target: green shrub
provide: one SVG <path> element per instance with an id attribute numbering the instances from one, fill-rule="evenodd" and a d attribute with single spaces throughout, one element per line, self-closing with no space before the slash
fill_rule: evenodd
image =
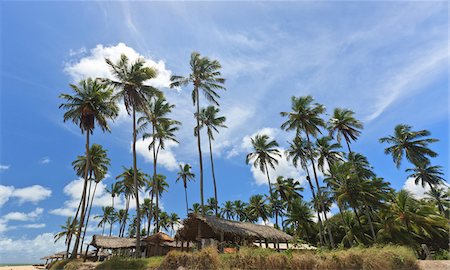
<path id="1" fill-rule="evenodd" d="M 434 256 L 434 259 L 437 260 L 450 260 L 450 251 L 442 249 L 437 251 L 436 252 Z"/>
<path id="2" fill-rule="evenodd" d="M 105 261 L 98 265 L 97 265 L 95 269 L 104 270 L 123 269 L 144 270 L 151 269 L 155 269 L 159 267 L 164 257 L 154 257 L 137 259 L 120 257 L 113 257 L 109 260 Z"/>
<path id="3" fill-rule="evenodd" d="M 52 262 L 49 266 L 49 269 L 52 270 L 63 270 L 66 264 L 67 264 L 72 260 L 68 259 L 64 259 L 66 260 L 60 260 Z"/>
<path id="4" fill-rule="evenodd" d="M 210 248 L 205 248 L 198 252 L 190 253 L 175 251 L 170 252 L 164 259 L 161 263 L 160 268 L 163 269 L 177 269 L 181 266 L 190 269 L 197 269 L 201 270 L 206 269 L 218 269 L 220 265 L 220 259 L 217 250 L 212 247 L 208 247 Z"/>

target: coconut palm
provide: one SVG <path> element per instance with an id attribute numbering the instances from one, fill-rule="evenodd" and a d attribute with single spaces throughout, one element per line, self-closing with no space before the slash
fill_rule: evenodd
<path id="1" fill-rule="evenodd" d="M 100 218 L 98 225 L 99 228 L 102 227 L 102 235 L 104 235 L 104 232 L 106 223 L 110 223 L 111 219 L 111 217 L 115 215 L 114 208 L 113 208 L 109 206 L 105 206 L 107 207 L 102 207 L 102 215 L 97 216 L 94 218 Z"/>
<path id="2" fill-rule="evenodd" d="M 269 201 L 269 207 L 271 212 L 271 216 L 275 216 L 275 225 L 274 223 L 275 228 L 279 229 L 280 228 L 278 224 L 278 217 L 283 215 L 285 212 L 285 210 L 287 203 L 282 201 L 280 197 L 279 196 L 278 192 L 274 192 L 272 196 L 273 197 L 267 196 L 267 200 Z"/>
<path id="3" fill-rule="evenodd" d="M 249 210 L 249 214 L 257 218 L 261 218 L 262 219 L 264 223 L 266 223 L 271 215 L 270 207 L 267 203 L 266 205 L 266 200 L 263 195 L 258 194 L 250 197 L 248 206 Z"/>
<path id="4" fill-rule="evenodd" d="M 176 180 L 177 183 L 180 179 L 183 181 L 183 184 L 185 192 L 186 207 L 187 215 L 189 214 L 188 202 L 187 187 L 187 182 L 192 181 L 194 180 L 195 174 L 191 172 L 191 168 L 193 168 L 188 164 L 183 164 L 185 165 L 179 164 L 179 169 L 180 169 L 177 174 L 178 176 Z"/>
<path id="5" fill-rule="evenodd" d="M 124 209 L 120 209 L 120 210 L 116 212 L 116 215 L 117 221 L 119 224 L 119 231 L 118 235 L 119 237 L 123 235 L 125 227 L 126 222 L 128 219 L 128 211 Z"/>
<path id="6" fill-rule="evenodd" d="M 385 154 L 392 155 L 395 165 L 399 168 L 404 155 L 408 161 L 409 161 L 416 166 L 429 160 L 427 157 L 436 157 L 437 153 L 428 148 L 428 144 L 439 141 L 437 139 L 431 138 L 423 138 L 430 136 L 430 132 L 426 130 L 412 131 L 412 126 L 401 124 L 395 127 L 394 131 L 394 135 L 390 135 L 379 140 L 382 143 L 387 143 L 392 145 L 384 150 Z"/>
<path id="7" fill-rule="evenodd" d="M 177 76 L 176 75 L 171 77 L 171 87 L 178 87 L 185 86 L 189 83 L 193 84 L 192 98 L 194 107 L 196 105 L 196 115 L 200 115 L 200 106 L 199 91 L 201 90 L 208 101 L 218 106 L 219 104 L 217 100 L 221 96 L 216 92 L 219 90 L 225 90 L 224 84 L 226 79 L 220 77 L 222 72 L 220 72 L 221 66 L 218 60 L 212 60 L 207 57 L 201 57 L 198 52 L 192 52 L 190 63 L 191 72 L 187 77 Z M 201 137 L 199 132 L 197 135 L 197 143 L 199 156 L 200 182 L 200 193 L 202 214 L 205 214 L 205 209 L 203 189 L 203 166 L 201 144 Z M 198 130 L 200 126 L 200 121 L 199 117 L 196 117 L 196 129 Z"/>
<path id="8" fill-rule="evenodd" d="M 133 142 L 132 146 L 133 156 L 133 162 L 135 193 L 137 220 L 136 236 L 137 240 L 136 249 L 140 251 L 140 225 L 138 184 L 137 173 L 136 148 L 137 131 L 136 124 L 136 112 L 141 112 L 145 111 L 147 105 L 152 97 L 158 96 L 162 96 L 162 92 L 154 87 L 145 84 L 145 82 L 156 77 L 158 72 L 153 68 L 145 66 L 145 61 L 143 58 L 139 58 L 132 63 L 131 63 L 126 55 L 122 54 L 119 60 L 114 64 L 108 57 L 105 60 L 110 69 L 114 79 L 110 79 L 104 78 L 100 80 L 105 84 L 114 87 L 116 91 L 116 95 L 115 96 L 117 100 L 123 100 L 126 109 L 129 115 L 132 115 L 133 123 Z M 137 257 L 140 257 L 140 252 L 137 252 Z"/>
<path id="9" fill-rule="evenodd" d="M 322 104 L 314 103 L 314 99 L 310 95 L 296 98 L 294 95 L 291 99 L 291 112 L 282 112 L 280 113 L 282 117 L 288 117 L 287 121 L 282 124 L 281 128 L 287 131 L 295 130 L 298 137 L 302 131 L 306 136 L 308 144 L 309 156 L 313 171 L 317 189 L 318 197 L 321 197 L 321 191 L 316 170 L 312 146 L 311 144 L 310 135 L 317 137 L 318 134 L 321 134 L 320 128 L 325 126 L 324 120 L 319 116 L 325 112 L 325 108 Z M 334 247 L 333 237 L 329 226 L 327 226 L 331 246 Z M 323 203 L 321 203 L 321 207 L 323 208 Z"/>
<path id="10" fill-rule="evenodd" d="M 130 201 L 142 188 L 145 184 L 145 181 L 149 176 L 138 169 L 135 175 L 133 167 L 127 168 L 123 166 L 123 172 L 115 178 L 120 181 L 120 185 L 122 186 L 122 191 L 124 195 L 126 203 L 126 207 L 125 209 L 127 217 L 128 215 L 129 205 Z M 121 231 L 123 236 L 125 231 L 126 223 L 126 219 L 122 226 Z M 137 191 L 136 188 L 134 176 L 137 176 L 136 181 L 137 179 Z M 140 218 L 138 221 L 140 222 Z"/>
<path id="11" fill-rule="evenodd" d="M 212 197 L 207 199 L 206 212 L 207 215 L 212 215 L 214 211 L 214 209 L 219 208 L 218 204 L 214 197 Z"/>
<path id="12" fill-rule="evenodd" d="M 189 209 L 189 211 L 195 214 L 200 214 L 201 212 L 201 207 L 199 203 L 195 203 L 191 206 L 193 207 Z"/>
<path id="13" fill-rule="evenodd" d="M 209 106 L 206 108 L 202 108 L 199 115 L 197 116 L 200 120 L 200 128 L 195 132 L 200 132 L 202 127 L 206 127 L 208 136 L 210 157 L 212 173 L 213 182 L 214 190 L 214 199 L 218 202 L 217 190 L 216 179 L 215 175 L 213 158 L 212 147 L 212 142 L 214 139 L 214 132 L 219 133 L 218 127 L 224 128 L 228 127 L 224 124 L 227 119 L 223 116 L 217 116 L 220 110 L 213 106 Z M 218 209 L 216 206 L 215 213 L 217 217 L 218 214 Z"/>
<path id="14" fill-rule="evenodd" d="M 331 137 L 334 137 L 335 133 L 337 133 L 336 138 L 340 144 L 343 136 L 346 142 L 349 152 L 352 152 L 350 148 L 350 141 L 356 141 L 361 132 L 363 128 L 363 124 L 358 120 L 354 116 L 355 113 L 351 110 L 339 108 L 334 108 L 333 116 L 329 119 L 328 124 L 328 128 Z"/>
<path id="15" fill-rule="evenodd" d="M 171 213 L 169 216 L 168 228 L 169 227 L 170 227 L 172 231 L 172 236 L 175 235 L 175 226 L 178 226 L 180 224 L 180 220 L 179 216 L 175 213 Z"/>
<path id="16" fill-rule="evenodd" d="M 152 211 L 149 222 L 150 223 L 152 218 L 155 218 L 155 221 L 156 231 L 159 231 L 158 217 L 155 215 L 159 215 L 159 203 L 157 203 L 154 208 L 153 205 L 153 199 L 154 197 L 156 202 L 159 202 L 159 200 L 162 196 L 163 193 L 167 191 L 169 186 L 167 182 L 166 181 L 166 176 L 159 174 L 157 174 L 155 178 L 149 181 L 148 180 L 147 187 L 148 187 L 146 191 L 150 190 L 151 198 L 150 200 L 151 206 L 150 210 Z M 153 189 L 156 188 L 158 189 Z M 154 213 L 152 212 L 155 211 Z"/>
<path id="17" fill-rule="evenodd" d="M 90 215 L 98 184 L 106 177 L 107 172 L 110 165 L 110 160 L 107 155 L 107 150 L 102 147 L 103 146 L 97 144 L 93 144 L 90 148 L 89 153 L 90 162 L 89 160 L 90 167 L 88 173 L 90 178 L 87 199 L 87 205 L 86 209 L 87 213 L 86 223 L 83 230 L 82 235 L 80 249 L 80 253 L 82 253 L 84 241 L 87 229 L 89 222 Z M 77 160 L 75 160 L 72 164 L 74 168 L 78 175 L 82 174 L 85 170 L 85 166 L 87 165 L 87 161 L 86 156 L 78 156 Z M 92 182 L 95 182 L 94 188 L 92 194 L 91 192 Z"/>
<path id="18" fill-rule="evenodd" d="M 423 188 L 427 184 L 432 191 L 437 187 L 441 185 L 446 183 L 445 179 L 443 178 L 444 174 L 441 166 L 432 166 L 428 160 L 424 162 L 419 164 L 414 168 L 407 169 L 406 172 L 411 172 L 413 173 L 407 177 L 414 179 L 416 185 L 421 184 Z"/>
<path id="19" fill-rule="evenodd" d="M 159 221 L 159 225 L 157 226 L 154 227 L 165 229 L 163 230 L 168 231 L 169 227 L 171 222 L 170 217 L 167 213 L 167 212 L 162 211 L 161 213 L 160 211 L 160 215 L 159 219 L 154 219 Z M 156 233 L 160 231 L 155 228 L 155 231 Z"/>
<path id="20" fill-rule="evenodd" d="M 251 141 L 254 152 L 247 154 L 246 159 L 246 164 L 253 163 L 254 168 L 259 168 L 262 173 L 266 173 L 269 187 L 270 196 L 272 196 L 272 187 L 269 174 L 268 167 L 269 166 L 273 169 L 275 169 L 275 165 L 277 165 L 278 161 L 275 157 L 281 157 L 280 151 L 275 147 L 279 147 L 278 143 L 274 140 L 270 140 L 269 136 L 265 135 L 266 134 L 261 135 L 257 134 L 254 138 L 251 138 Z"/>
<path id="21" fill-rule="evenodd" d="M 151 221 L 152 209 L 151 209 L 153 205 L 151 202 L 152 201 L 148 198 L 145 198 L 143 203 L 141 205 L 141 209 L 143 213 L 143 215 L 145 215 L 147 219 L 147 227 L 146 231 L 148 232 L 150 231 Z"/>
<path id="22" fill-rule="evenodd" d="M 333 143 L 331 137 L 323 137 L 317 139 L 315 143 L 315 152 L 317 159 L 317 165 L 320 170 L 325 174 L 325 168 L 324 170 L 325 163 L 329 167 L 331 163 L 334 163 L 343 160 L 343 153 L 337 150 L 341 148 L 341 145 L 338 143 Z"/>
<path id="23" fill-rule="evenodd" d="M 302 237 L 304 236 L 309 243 L 314 239 L 310 239 L 309 235 L 311 234 L 314 222 L 312 221 L 313 215 L 309 206 L 305 202 L 300 199 L 302 198 L 296 198 L 292 203 L 291 209 L 286 212 L 286 218 L 283 222 L 283 226 L 285 227 L 289 226 L 293 226 L 296 234 Z"/>
<path id="24" fill-rule="evenodd" d="M 66 259 L 69 255 L 69 247 L 70 249 L 69 239 L 73 236 L 71 235 L 76 235 L 78 227 L 78 223 L 77 222 L 73 222 L 71 217 L 68 217 L 66 221 L 65 225 L 60 226 L 60 227 L 62 231 L 61 231 L 56 234 L 55 233 L 54 239 L 55 243 L 60 239 L 65 236 L 65 243 L 67 247 L 66 254 Z M 75 223 L 75 226 L 73 226 L 73 223 Z"/>
<path id="25" fill-rule="evenodd" d="M 236 217 L 236 219 L 237 219 L 242 222 L 243 221 L 247 219 L 246 214 L 247 214 L 246 211 L 247 204 L 241 201 L 241 200 L 237 200 L 233 202 L 233 206 Z"/>
<path id="26" fill-rule="evenodd" d="M 234 217 L 235 212 L 234 211 L 234 205 L 232 201 L 226 201 L 225 203 L 224 201 L 223 207 L 221 209 L 221 216 L 224 218 L 229 219 L 233 219 Z"/>
<path id="27" fill-rule="evenodd" d="M 116 183 L 112 183 L 110 188 L 108 189 L 107 190 L 108 193 L 111 194 L 112 201 L 112 205 L 111 205 L 114 209 L 114 200 L 116 196 L 119 196 L 122 191 L 121 189 L 122 187 L 120 183 L 118 182 L 114 182 Z"/>
<path id="28" fill-rule="evenodd" d="M 449 214 L 450 202 L 450 189 L 446 187 L 439 188 L 439 187 L 426 192 L 425 194 L 427 199 L 433 202 L 438 206 L 439 212 L 447 218 L 449 218 Z"/>
<path id="29" fill-rule="evenodd" d="M 78 251 L 79 243 L 82 229 L 84 225 L 86 202 L 86 196 L 88 180 L 89 166 L 89 162 L 90 136 L 93 132 L 96 124 L 104 131 L 110 131 L 107 121 L 118 116 L 118 107 L 112 100 L 113 94 L 113 90 L 91 79 L 81 81 L 78 85 L 70 84 L 74 95 L 62 93 L 59 97 L 66 101 L 58 107 L 66 110 L 64 117 L 64 122 L 71 121 L 79 126 L 82 133 L 86 133 L 86 140 L 85 151 L 87 163 L 85 167 L 83 190 L 81 198 L 81 210 L 80 221 L 74 247 L 71 258 L 75 258 Z M 78 218 L 76 215 L 74 221 Z"/>

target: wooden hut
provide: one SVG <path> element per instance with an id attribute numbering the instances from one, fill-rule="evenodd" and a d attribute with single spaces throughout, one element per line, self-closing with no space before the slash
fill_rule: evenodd
<path id="1" fill-rule="evenodd" d="M 100 252 L 106 249 L 112 250 L 113 252 L 118 250 L 125 251 L 131 254 L 136 248 L 136 238 L 129 238 L 109 236 L 98 235 L 94 235 L 91 242 L 86 249 L 85 256 L 86 258 L 87 256 L 90 245 L 96 248 L 96 257 L 100 260 L 99 252 Z"/>
<path id="2" fill-rule="evenodd" d="M 264 242 L 265 248 L 269 247 L 269 243 L 273 243 L 274 247 L 279 250 L 279 243 L 286 243 L 287 246 L 292 237 L 284 232 L 270 226 L 261 225 L 245 222 L 241 222 L 223 219 L 212 216 L 204 216 L 191 213 L 183 222 L 183 227 L 179 230 L 178 230 L 176 238 L 183 242 L 186 241 L 198 241 L 200 249 L 201 248 L 208 245 L 218 245 L 220 250 L 225 243 L 236 243 L 240 245 L 252 245 L 253 242 L 258 242 L 261 247 Z"/>
<path id="3" fill-rule="evenodd" d="M 162 232 L 159 232 L 154 234 L 143 239 L 142 240 L 146 248 L 146 257 L 157 256 L 161 256 L 165 255 L 170 251 L 176 249 L 173 244 L 175 240 L 168 235 Z"/>

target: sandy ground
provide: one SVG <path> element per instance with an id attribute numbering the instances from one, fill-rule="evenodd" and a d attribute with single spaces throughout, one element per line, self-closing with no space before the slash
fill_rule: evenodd
<path id="1" fill-rule="evenodd" d="M 25 265 L 23 266 L 2 266 L 1 265 L 0 270 L 28 270 L 45 269 L 43 268 L 38 268 L 31 265 Z"/>
<path id="2" fill-rule="evenodd" d="M 450 269 L 450 260 L 420 260 L 419 259 L 418 264 L 422 270 L 439 270 Z"/>

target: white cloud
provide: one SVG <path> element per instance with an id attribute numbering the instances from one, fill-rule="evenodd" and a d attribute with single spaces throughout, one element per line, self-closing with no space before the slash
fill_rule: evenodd
<path id="1" fill-rule="evenodd" d="M 257 131 L 250 135 L 247 135 L 243 137 L 241 143 L 237 142 L 235 146 L 227 153 L 227 158 L 231 158 L 238 155 L 242 153 L 248 153 L 253 150 L 252 149 L 251 139 L 255 137 L 257 135 L 266 135 L 273 139 L 274 138 L 278 135 L 279 135 L 281 130 L 274 128 L 266 127 Z"/>
<path id="2" fill-rule="evenodd" d="M 35 223 L 31 224 L 27 224 L 22 227 L 29 228 L 43 228 L 47 225 L 44 223 Z"/>
<path id="3" fill-rule="evenodd" d="M 167 170 L 174 171 L 178 169 L 178 162 L 172 149 L 178 146 L 178 144 L 174 142 L 170 141 L 165 144 L 165 149 L 161 149 L 158 155 L 158 165 L 161 165 L 167 169 Z M 141 155 L 147 163 L 153 163 L 153 152 L 149 151 L 148 147 L 151 142 L 151 138 L 148 138 L 144 140 L 138 140 L 136 143 L 136 148 L 137 154 Z M 131 147 L 129 151 L 132 151 Z"/>
<path id="4" fill-rule="evenodd" d="M 8 165 L 0 164 L 0 172 L 7 170 L 10 168 L 10 165 Z"/>
<path id="5" fill-rule="evenodd" d="M 426 197 L 425 193 L 430 191 L 430 187 L 427 185 L 426 184 L 424 188 L 420 183 L 417 186 L 415 183 L 414 178 L 408 178 L 405 182 L 402 188 L 408 191 L 416 197 L 416 198 L 421 199 Z M 445 186 L 450 187 L 450 184 L 446 183 L 445 182 Z"/>
<path id="6" fill-rule="evenodd" d="M 16 188 L 12 186 L 8 186 L 0 185 L 0 207 L 4 205 L 10 198 L 18 198 L 20 204 L 26 202 L 30 202 L 35 204 L 42 200 L 44 200 L 51 196 L 52 192 L 50 189 L 43 187 L 39 185 L 35 185 L 23 188 Z"/>
<path id="7" fill-rule="evenodd" d="M 41 159 L 40 163 L 43 164 L 47 164 L 51 162 L 51 159 L 49 157 L 45 157 Z"/>
<path id="8" fill-rule="evenodd" d="M 59 241 L 54 244 L 54 234 L 49 232 L 47 233 L 40 234 L 33 238 L 26 238 L 26 236 L 19 238 L 12 238 L 4 236 L 5 237 L 0 236 L 0 247 L 1 245 L 0 253 L 1 263 L 37 263 L 41 257 L 65 250 L 64 241 Z"/>
<path id="9" fill-rule="evenodd" d="M 9 221 L 13 220 L 14 221 L 33 221 L 40 217 L 42 214 L 44 209 L 42 208 L 37 208 L 33 211 L 28 213 L 20 212 L 11 212 L 1 217 L 2 220 Z"/>

